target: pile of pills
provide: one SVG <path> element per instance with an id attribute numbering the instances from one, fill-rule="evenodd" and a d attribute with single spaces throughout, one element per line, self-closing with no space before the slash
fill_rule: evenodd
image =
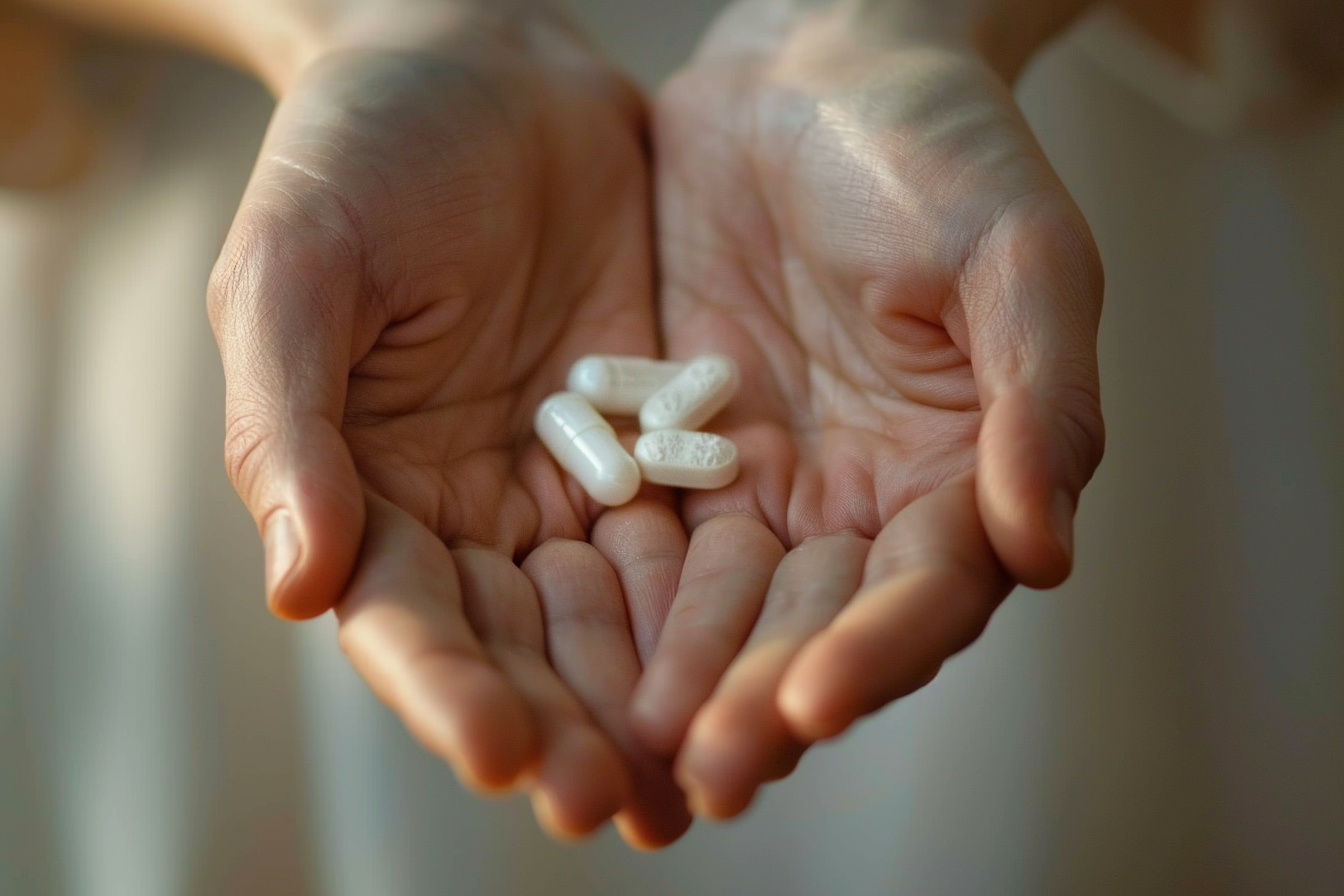
<path id="1" fill-rule="evenodd" d="M 696 431 L 730 403 L 740 383 L 736 364 L 727 357 L 709 354 L 684 363 L 623 356 L 588 356 L 573 364 L 567 381 L 568 391 L 553 394 L 540 405 L 534 421 L 537 435 L 563 469 L 572 474 L 594 500 L 609 506 L 623 505 L 634 498 L 642 481 L 681 488 L 712 489 L 728 486 L 738 474 L 738 452 L 733 442 L 718 435 Z M 638 415 L 642 433 L 633 456 L 623 448 L 603 414 Z"/>

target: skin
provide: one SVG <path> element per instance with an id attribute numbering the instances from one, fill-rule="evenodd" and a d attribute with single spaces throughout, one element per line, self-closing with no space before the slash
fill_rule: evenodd
<path id="1" fill-rule="evenodd" d="M 672 843 L 691 823 L 685 802 L 715 818 L 741 812 L 762 782 L 786 775 L 806 747 L 931 679 L 943 661 L 972 641 L 1015 582 L 1050 587 L 1069 572 L 1073 508 L 1102 451 L 1094 350 L 1102 280 L 1091 236 L 1019 116 L 1006 85 L 1041 42 L 1088 4 L 1074 0 L 754 0 L 732 7 L 653 106 L 651 144 L 643 101 L 544 5 L 523 0 L 397 0 L 396 9 L 357 0 L 215 3 L 198 0 L 44 0 L 50 10 L 191 45 L 257 73 L 282 98 L 210 287 L 210 310 L 228 378 L 228 471 L 266 540 L 269 604 L 286 619 L 337 612 L 342 646 L 371 686 L 467 784 L 486 791 L 526 788 L 542 825 L 558 837 L 582 836 L 613 816 L 629 842 L 645 849 Z M 658 354 L 678 357 L 719 350 L 740 361 L 744 390 L 712 427 L 738 441 L 745 473 L 730 489 L 685 497 L 649 488 L 630 506 L 604 510 L 561 475 L 531 434 L 531 412 L 583 353 Z"/>
<path id="2" fill-rule="evenodd" d="M 534 409 L 585 352 L 657 354 L 642 106 L 637 96 L 558 26 L 543 23 L 531 34 L 464 28 L 421 49 L 336 52 L 306 69 L 280 103 L 213 280 L 210 306 L 228 377 L 228 470 L 268 542 L 268 595 L 277 614 L 301 619 L 336 607 L 342 648 L 380 697 L 470 785 L 485 790 L 526 787 L 547 830 L 560 837 L 584 836 L 614 815 L 632 843 L 655 847 L 678 837 L 690 820 L 667 768 L 635 748 L 622 712 L 640 670 L 637 637 L 648 650 L 669 600 L 686 542 L 669 493 L 652 490 L 628 506 L 605 512 L 559 471 L 531 433 Z"/>
<path id="3" fill-rule="evenodd" d="M 975 639 L 1015 582 L 1049 588 L 1068 575 L 1075 500 L 1100 459 L 1103 437 L 1094 349 L 1103 288 L 1099 261 L 1087 227 L 1029 133 L 1001 77 L 963 42 L 909 38 L 850 6 L 768 2 L 740 5 L 710 34 L 696 59 L 663 90 L 655 109 L 664 333 L 674 358 L 715 350 L 739 360 L 743 392 L 713 427 L 739 444 L 744 474 L 728 490 L 688 495 L 683 512 L 692 537 L 681 583 L 655 655 L 634 697 L 631 721 L 651 750 L 677 758 L 677 775 L 697 813 L 723 818 L 743 811 L 762 782 L 787 774 L 808 744 L 843 733 L 856 719 L 929 682 L 946 659 Z"/>

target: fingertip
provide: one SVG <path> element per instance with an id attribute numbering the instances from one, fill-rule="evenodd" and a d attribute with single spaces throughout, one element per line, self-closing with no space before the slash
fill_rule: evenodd
<path id="1" fill-rule="evenodd" d="M 619 813 L 614 820 L 614 824 L 623 840 L 631 847 L 642 852 L 655 852 L 670 846 L 682 837 L 690 828 L 694 820 L 689 809 L 681 812 L 666 815 L 653 819 L 630 812 Z"/>
<path id="2" fill-rule="evenodd" d="M 804 746 L 840 736 L 862 718 L 932 682 L 948 656 L 970 643 L 982 631 L 990 611 L 974 600 L 961 608 L 947 596 L 965 593 L 938 588 L 940 575 L 914 574 L 855 601 L 847 617 L 808 644 L 785 673 L 775 703 L 790 732 Z"/>
<path id="3" fill-rule="evenodd" d="M 836 661 L 830 656 L 834 651 L 827 642 L 806 646 L 783 677 L 776 701 L 777 708 L 792 736 L 803 744 L 810 744 L 840 736 L 860 714 L 849 705 L 852 701 L 845 697 L 846 690 L 842 682 L 837 684 L 835 679 Z"/>
<path id="4" fill-rule="evenodd" d="M 686 793 L 691 810 L 695 815 L 724 821 L 740 814 L 749 807 L 763 781 L 767 767 L 772 766 L 779 749 L 778 737 L 786 734 L 773 725 L 770 730 L 762 730 L 759 718 L 755 726 L 745 721 L 740 707 L 724 701 L 710 701 L 694 719 L 674 767 L 674 777 Z"/>
<path id="5" fill-rule="evenodd" d="M 461 757 L 460 770 L 468 786 L 482 793 L 502 793 L 513 789 L 534 759 L 538 744 L 530 716 L 515 696 L 510 699 L 481 700 L 482 705 L 488 704 L 496 718 L 476 725 L 475 730 L 465 733 L 459 752 Z M 501 697 L 506 689 L 501 685 L 498 689 Z"/>
<path id="6" fill-rule="evenodd" d="M 292 621 L 312 619 L 329 611 L 339 602 L 348 585 L 357 560 L 364 527 L 363 507 L 352 508 L 345 502 L 325 501 L 325 506 L 304 514 L 301 522 L 288 507 L 279 508 L 268 517 L 262 529 L 265 548 L 266 592 L 268 607 L 278 617 Z"/>
<path id="7" fill-rule="evenodd" d="M 272 614 L 282 620 L 292 622 L 303 622 L 322 616 L 333 608 L 339 599 L 339 589 L 333 589 L 323 585 L 314 585 L 300 580 L 271 589 L 267 596 L 267 605 Z"/>
<path id="8" fill-rule="evenodd" d="M 472 668 L 447 658 L 441 664 L 442 675 L 433 674 L 433 660 L 404 699 L 402 713 L 412 734 L 429 750 L 449 762 L 464 786 L 481 794 L 498 794 L 514 788 L 535 759 L 539 743 L 531 715 L 517 693 L 487 667 Z"/>
<path id="9" fill-rule="evenodd" d="M 801 741 L 808 743 L 817 743 L 837 737 L 844 733 L 850 723 L 836 715 L 827 711 L 811 694 L 800 691 L 781 693 L 780 709 L 792 735 Z"/>
<path id="10" fill-rule="evenodd" d="M 1029 528 L 1036 536 L 1023 539 L 1016 552 L 1018 562 L 1012 567 L 1007 567 L 1016 580 L 1029 588 L 1048 589 L 1061 585 L 1072 573 L 1074 558 L 1074 543 L 1073 534 L 1075 499 L 1066 489 L 1058 488 L 1030 514 L 1036 519 Z"/>
<path id="11" fill-rule="evenodd" d="M 261 528 L 265 554 L 265 574 L 267 601 L 271 611 L 282 618 L 294 620 L 308 618 L 321 612 L 303 615 L 304 605 L 291 607 L 285 598 L 289 591 L 287 584 L 295 567 L 299 564 L 302 556 L 301 544 L 292 515 L 287 508 L 279 508 L 270 515 Z"/>
<path id="12" fill-rule="evenodd" d="M 761 781 L 739 775 L 736 780 L 731 774 L 725 775 L 718 765 L 701 754 L 678 762 L 673 775 L 687 796 L 688 808 L 694 816 L 717 821 L 729 820 L 745 812 L 753 802 Z"/>
<path id="13" fill-rule="evenodd" d="M 571 833 L 558 814 L 553 800 L 546 790 L 538 788 L 531 795 L 530 799 L 532 804 L 533 812 L 538 824 L 547 835 L 554 839 L 564 841 L 576 841 L 582 839 L 583 833 Z"/>
<path id="14" fill-rule="evenodd" d="M 1067 533 L 1061 533 L 1055 526 L 1053 509 L 1039 509 L 1023 513 L 1036 521 L 996 526 L 987 522 L 986 527 L 987 533 L 1004 568 L 1013 581 L 1032 589 L 1045 590 L 1057 587 L 1068 579 L 1073 570 L 1072 539 L 1072 523 L 1067 523 Z"/>
<path id="15" fill-rule="evenodd" d="M 1032 588 L 1055 588 L 1069 577 L 1073 563 L 1073 519 L 1076 501 L 1055 458 L 1061 452 L 1051 443 L 1048 429 L 1025 387 L 1006 391 L 989 407 L 982 428 L 979 449 L 981 459 L 976 469 L 977 500 L 987 535 L 1002 565 L 1014 580 Z"/>
<path id="16" fill-rule="evenodd" d="M 531 757 L 530 751 L 525 748 L 511 750 L 507 748 L 487 759 L 479 756 L 464 757 L 456 761 L 448 759 L 462 785 L 481 796 L 504 796 L 516 790 Z"/>
<path id="17" fill-rule="evenodd" d="M 352 458 L 338 431 L 324 420 L 315 418 L 295 423 L 233 423 L 226 444 L 226 471 L 255 519 L 265 548 L 266 601 L 271 611 L 282 619 L 299 620 L 314 618 L 333 608 L 343 595 L 355 567 L 365 533 L 366 499 Z"/>
<path id="18" fill-rule="evenodd" d="M 687 790 L 688 805 L 694 817 L 716 822 L 725 822 L 733 820 L 746 812 L 754 801 L 757 791 L 756 786 L 746 790 L 734 791 L 726 794 L 708 789 L 700 790 Z"/>
<path id="19" fill-rule="evenodd" d="M 771 765 L 767 767 L 763 776 L 762 785 L 782 780 L 792 775 L 797 769 L 802 759 L 810 747 L 802 742 L 794 741 L 787 750 L 777 755 Z"/>
<path id="20" fill-rule="evenodd" d="M 1039 568 L 1040 577 L 1032 579 L 1021 579 L 1022 583 L 1033 588 L 1053 588 L 1063 583 L 1072 573 L 1074 558 L 1074 521 L 1076 505 L 1075 497 L 1061 487 L 1055 491 L 1047 508 L 1045 524 L 1050 536 L 1050 551 Z"/>
<path id="21" fill-rule="evenodd" d="M 618 830 L 626 841 L 635 848 L 643 850 L 660 849 L 679 839 L 692 824 L 693 818 L 687 805 L 686 795 L 675 781 L 668 764 L 635 750 L 626 753 L 631 765 L 633 786 L 630 799 L 615 818 Z"/>
<path id="22" fill-rule="evenodd" d="M 609 741 L 592 731 L 572 731 L 545 759 L 540 781 L 532 796 L 534 813 L 544 830 L 557 840 L 572 841 L 587 838 L 616 814 L 629 799 L 630 785 L 620 755 Z"/>
<path id="23" fill-rule="evenodd" d="M 577 824 L 557 811 L 554 800 L 545 790 L 539 789 L 532 793 L 531 798 L 534 816 L 542 829 L 548 836 L 557 841 L 567 843 L 577 843 L 589 838 L 600 824 L 595 826 Z"/>

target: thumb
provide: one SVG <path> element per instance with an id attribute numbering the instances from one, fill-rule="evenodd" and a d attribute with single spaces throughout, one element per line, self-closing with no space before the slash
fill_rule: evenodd
<path id="1" fill-rule="evenodd" d="M 283 618 L 302 619 L 323 614 L 339 600 L 353 569 L 364 527 L 365 505 L 356 469 L 340 429 L 351 358 L 352 312 L 333 297 L 351 294 L 352 279 L 341 272 L 350 265 L 336 251 L 339 244 L 318 230 L 312 235 L 250 211 L 245 203 L 213 272 L 209 294 L 210 315 L 223 362 L 227 389 L 225 456 L 230 479 L 254 518 L 265 544 L 267 598 L 272 611 Z"/>
<path id="2" fill-rule="evenodd" d="M 1002 564 L 1017 581 L 1037 589 L 1057 586 L 1070 574 L 1073 555 L 1073 521 L 1079 495 L 1099 464 L 1104 446 L 1096 345 L 1104 287 L 1101 263 L 1092 236 L 1076 207 L 1060 187 L 1057 195 L 1017 201 L 1000 216 L 966 269 L 963 297 L 980 400 L 984 415 L 978 442 L 977 501 L 988 536 Z"/>

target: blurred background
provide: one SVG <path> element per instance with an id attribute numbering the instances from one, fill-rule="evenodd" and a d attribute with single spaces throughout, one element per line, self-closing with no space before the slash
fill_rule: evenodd
<path id="1" fill-rule="evenodd" d="M 1304 105 L 1287 55 L 1236 10 L 1213 17 L 1211 65 L 1202 73 L 1113 15 L 1094 16 L 1037 59 L 1017 91 L 1031 123 L 1094 228 L 1106 263 L 1109 288 L 1101 341 L 1109 453 L 1081 508 L 1078 573 L 1057 593 L 1017 592 L 974 649 L 950 663 L 935 684 L 812 755 L 736 824 L 699 827 L 664 854 L 636 855 L 609 832 L 578 848 L 553 845 L 538 832 L 524 799 L 486 803 L 461 791 L 448 769 L 421 751 L 343 662 L 328 619 L 296 627 L 273 620 L 263 607 L 261 547 L 221 468 L 223 382 L 203 307 L 205 281 L 240 195 L 272 104 L 257 84 L 197 59 L 112 43 L 81 47 L 80 82 L 96 92 L 102 141 L 86 144 L 74 122 L 27 154 L 56 168 L 93 153 L 90 172 L 60 189 L 0 188 L 0 893 L 4 896 L 371 896 L 565 894 L 1344 894 L 1344 105 L 1316 97 Z M 686 57 L 719 3 L 570 0 L 569 4 L 616 59 L 652 87 Z M 6 65 L 33 42 L 0 43 L 0 99 Z M 1294 109 L 1292 121 L 1267 120 L 1269 109 Z"/>

